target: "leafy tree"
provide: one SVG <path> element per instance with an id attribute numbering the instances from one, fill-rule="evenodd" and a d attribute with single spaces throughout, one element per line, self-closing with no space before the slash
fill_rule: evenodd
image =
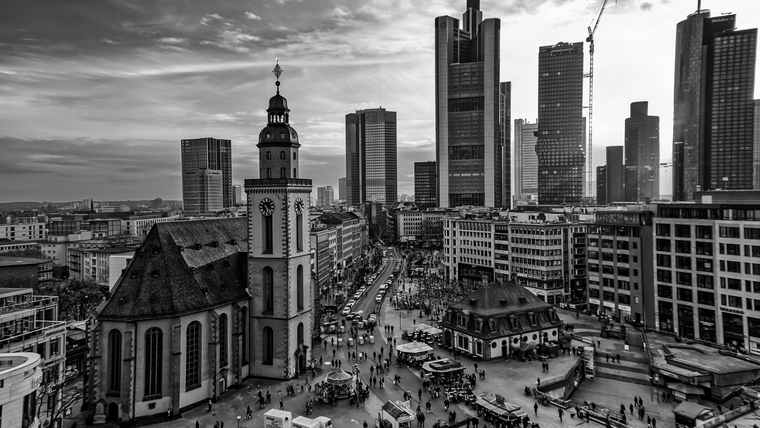
<path id="1" fill-rule="evenodd" d="M 39 284 L 38 294 L 50 295 L 57 296 L 59 300 L 59 319 L 65 321 L 80 321 L 89 317 L 94 311 L 97 306 L 104 300 L 108 293 L 107 289 L 90 280 L 81 280 L 73 279 L 68 281 L 58 282 L 54 282 Z"/>

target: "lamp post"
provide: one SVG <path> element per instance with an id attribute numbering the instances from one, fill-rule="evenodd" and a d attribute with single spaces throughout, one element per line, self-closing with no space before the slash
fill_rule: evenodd
<path id="1" fill-rule="evenodd" d="M 238 415 L 237 418 L 237 427 L 239 428 L 240 426 L 240 422 L 241 416 Z"/>

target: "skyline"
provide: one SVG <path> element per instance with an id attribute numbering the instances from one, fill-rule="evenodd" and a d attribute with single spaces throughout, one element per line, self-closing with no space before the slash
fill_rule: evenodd
<path id="1" fill-rule="evenodd" d="M 314 187 L 334 186 L 345 174 L 345 114 L 362 109 L 381 107 L 398 112 L 399 193 L 414 194 L 413 162 L 435 160 L 433 26 L 436 16 L 449 15 L 459 19 L 466 0 L 390 1 L 324 1 L 281 0 L 267 3 L 227 2 L 223 4 L 126 4 L 104 1 L 93 5 L 68 2 L 12 2 L 0 19 L 0 104 L 4 113 L 0 120 L 0 147 L 5 155 L 0 161 L 0 201 L 37 200 L 181 199 L 180 140 L 207 137 L 233 140 L 233 185 L 258 176 L 256 137 L 266 123 L 266 100 L 276 92 L 271 71 L 277 57 L 284 70 L 281 91 L 292 107 L 291 122 L 302 138 L 302 176 L 314 179 Z M 650 114 L 660 117 L 661 162 L 671 161 L 673 102 L 673 72 L 676 24 L 696 9 L 696 1 L 610 1 L 595 36 L 595 68 L 594 167 L 601 165 L 605 146 L 622 144 L 631 101 L 648 101 Z M 512 120 L 520 118 L 536 121 L 538 46 L 584 40 L 602 0 L 552 0 L 530 1 L 481 1 L 484 18 L 501 18 L 501 81 L 512 81 Z M 760 2 L 703 0 L 702 5 L 716 16 L 723 12 L 735 12 L 739 30 L 760 27 Z M 584 45 L 584 61 L 588 71 L 588 44 Z"/>

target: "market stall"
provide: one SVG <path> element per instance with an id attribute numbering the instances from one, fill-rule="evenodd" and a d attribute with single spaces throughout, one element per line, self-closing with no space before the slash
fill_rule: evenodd
<path id="1" fill-rule="evenodd" d="M 485 416 L 487 420 L 494 422 L 506 422 L 526 416 L 526 412 L 522 411 L 521 406 L 506 402 L 503 396 L 496 394 L 484 393 L 476 397 L 475 404 L 479 415 Z"/>
<path id="2" fill-rule="evenodd" d="M 314 384 L 316 399 L 325 403 L 329 403 L 332 396 L 338 399 L 347 398 L 355 394 L 355 377 L 349 373 L 341 369 L 337 369 L 328 373 L 324 381 Z"/>
<path id="3" fill-rule="evenodd" d="M 446 358 L 447 359 L 442 359 L 424 362 L 422 366 L 425 374 L 429 376 L 430 380 L 435 383 L 441 385 L 448 385 L 460 379 L 465 369 L 460 362 Z"/>
<path id="4" fill-rule="evenodd" d="M 390 400 L 384 404 L 379 415 L 380 428 L 411 428 L 416 415 L 414 411 L 410 408 L 409 402 L 404 402 L 398 401 L 394 402 Z"/>
<path id="5" fill-rule="evenodd" d="M 417 342 L 412 343 L 397 345 L 397 357 L 399 362 L 410 364 L 422 364 L 423 361 L 427 360 L 430 354 L 434 349 L 425 343 Z"/>

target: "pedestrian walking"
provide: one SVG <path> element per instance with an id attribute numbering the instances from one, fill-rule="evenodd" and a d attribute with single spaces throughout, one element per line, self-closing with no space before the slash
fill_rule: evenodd
<path id="1" fill-rule="evenodd" d="M 633 404 L 630 404 L 629 407 L 630 413 L 632 417 L 633 415 Z"/>
<path id="2" fill-rule="evenodd" d="M 607 353 L 606 358 L 606 362 L 609 363 L 610 355 L 611 354 Z"/>
<path id="3" fill-rule="evenodd" d="M 212 402 L 209 398 L 208 405 L 208 412 L 206 413 L 211 413 L 212 411 Z"/>
<path id="4" fill-rule="evenodd" d="M 560 422 L 562 422 L 563 416 L 564 413 L 562 408 L 558 408 L 558 414 Z"/>
<path id="5" fill-rule="evenodd" d="M 280 399 L 279 404 L 279 410 L 283 410 L 283 401 L 284 400 Z"/>
<path id="6" fill-rule="evenodd" d="M 534 415 L 538 416 L 537 415 L 538 406 L 537 402 L 535 402 L 533 407 L 534 411 Z"/>

